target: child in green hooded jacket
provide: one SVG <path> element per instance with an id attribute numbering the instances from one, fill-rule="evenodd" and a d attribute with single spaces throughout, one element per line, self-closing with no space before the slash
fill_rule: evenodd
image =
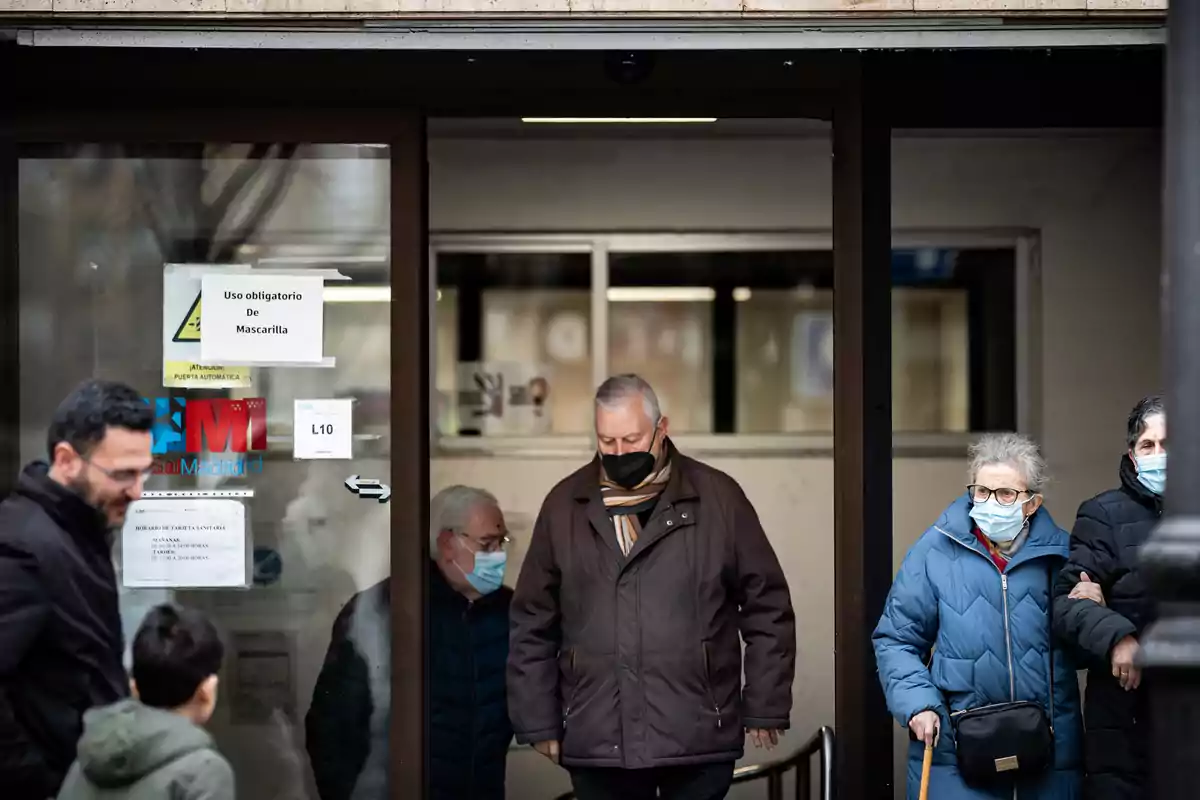
<path id="1" fill-rule="evenodd" d="M 77 748 L 77 757 L 58 796 L 58 800 L 235 800 L 235 783 L 232 769 L 202 727 L 211 717 L 216 703 L 218 675 L 225 651 L 214 625 L 200 612 L 164 605 L 151 610 L 142 623 L 133 641 L 133 698 L 87 712 L 84 717 L 84 731 Z"/>

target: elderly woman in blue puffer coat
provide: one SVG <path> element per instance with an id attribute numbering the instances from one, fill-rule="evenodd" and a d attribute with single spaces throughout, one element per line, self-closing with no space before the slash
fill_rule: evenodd
<path id="1" fill-rule="evenodd" d="M 1068 533 L 1057 526 L 1041 503 L 1045 464 L 1035 443 L 1015 433 L 983 436 L 971 450 L 970 481 L 966 494 L 954 501 L 908 552 L 893 585 L 873 638 L 878 670 L 891 714 L 911 732 L 906 796 L 911 800 L 918 796 L 925 742 L 935 743 L 929 800 L 1011 800 L 1071 800 L 1080 794 L 1082 725 L 1075 668 L 1064 651 L 1052 648 L 1050 609 L 1052 583 L 1068 556 Z M 1012 701 L 1033 701 L 1048 712 L 1054 734 L 1053 768 L 1011 785 L 969 786 L 958 771 L 952 714 Z"/>

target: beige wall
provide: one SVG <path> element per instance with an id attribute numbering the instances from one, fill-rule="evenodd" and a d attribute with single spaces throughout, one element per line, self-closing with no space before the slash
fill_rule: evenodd
<path id="1" fill-rule="evenodd" d="M 1043 441 L 1055 480 L 1049 494 L 1049 508 L 1069 528 L 1079 501 L 1113 483 L 1125 413 L 1140 395 L 1158 388 L 1159 151 L 1156 133 L 1060 133 L 1034 135 L 898 137 L 894 145 L 893 214 L 897 228 L 1029 228 L 1041 233 L 1041 393 L 1033 399 L 1043 419 Z M 826 139 L 651 142 L 438 140 L 431 143 L 431 223 L 435 229 L 484 230 L 828 228 L 830 221 L 830 163 Z M 833 720 L 832 464 L 829 458 L 711 456 L 707 459 L 739 480 L 756 506 L 789 577 L 797 610 L 800 657 L 793 718 L 796 739 Z M 546 491 L 581 460 L 442 457 L 432 463 L 432 489 L 458 481 L 491 488 L 515 519 L 516 546 L 509 579 L 515 579 L 531 522 Z M 964 483 L 962 459 L 898 459 L 894 477 L 895 562 Z M 552 797 L 567 785 L 561 772 L 525 750 L 510 759 L 509 797 L 530 800 Z"/>
<path id="2" fill-rule="evenodd" d="M 1101 14 L 1114 13 L 1160 12 L 1166 9 L 1166 0 L 0 0 L 0 13 L 110 14 L 151 13 L 160 16 L 182 16 L 193 14 L 237 16 L 263 14 L 283 16 L 323 15 L 387 16 L 392 15 L 469 13 L 490 14 L 531 13 L 543 14 L 660 13 L 768 12 L 826 16 L 925 12 L 931 14 L 988 12 L 1009 15 L 1077 13 Z"/>

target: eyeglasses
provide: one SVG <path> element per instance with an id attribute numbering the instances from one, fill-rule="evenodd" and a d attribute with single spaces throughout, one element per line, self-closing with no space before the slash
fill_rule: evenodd
<path id="1" fill-rule="evenodd" d="M 971 484 L 966 487 L 969 495 L 974 503 L 979 504 L 985 503 L 994 495 L 998 504 L 1002 506 L 1012 506 L 1022 494 L 1032 494 L 1025 490 L 1019 490 L 1011 488 L 998 488 L 994 489 L 978 484 Z"/>
<path id="2" fill-rule="evenodd" d="M 150 478 L 153 474 L 153 469 L 149 468 L 142 470 L 111 470 L 100 466 L 85 457 L 83 460 L 85 464 L 99 471 L 113 481 L 121 485 L 126 486 L 134 485 L 140 482 L 144 482 Z"/>
<path id="3" fill-rule="evenodd" d="M 476 542 L 463 533 L 459 534 L 467 544 L 468 548 L 474 552 L 494 553 L 504 551 L 511 542 L 510 536 L 505 535 L 498 539 L 491 539 L 485 543 Z"/>

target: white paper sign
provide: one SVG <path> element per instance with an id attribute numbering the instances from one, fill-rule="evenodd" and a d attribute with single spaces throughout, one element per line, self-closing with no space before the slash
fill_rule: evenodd
<path id="1" fill-rule="evenodd" d="M 202 278 L 203 328 L 201 339 L 201 360 L 207 363 L 243 364 L 278 363 L 316 365 L 323 360 L 324 277 L 318 276 L 272 275 L 210 275 Z"/>
<path id="2" fill-rule="evenodd" d="M 122 574 L 124 586 L 128 588 L 197 588 L 242 587 L 247 585 L 247 544 L 244 506 L 240 501 L 229 499 L 151 499 L 132 503 L 122 531 Z"/>
<path id="3" fill-rule="evenodd" d="M 352 399 L 330 399 L 308 400 L 296 399 L 294 409 L 294 459 L 352 459 Z"/>

